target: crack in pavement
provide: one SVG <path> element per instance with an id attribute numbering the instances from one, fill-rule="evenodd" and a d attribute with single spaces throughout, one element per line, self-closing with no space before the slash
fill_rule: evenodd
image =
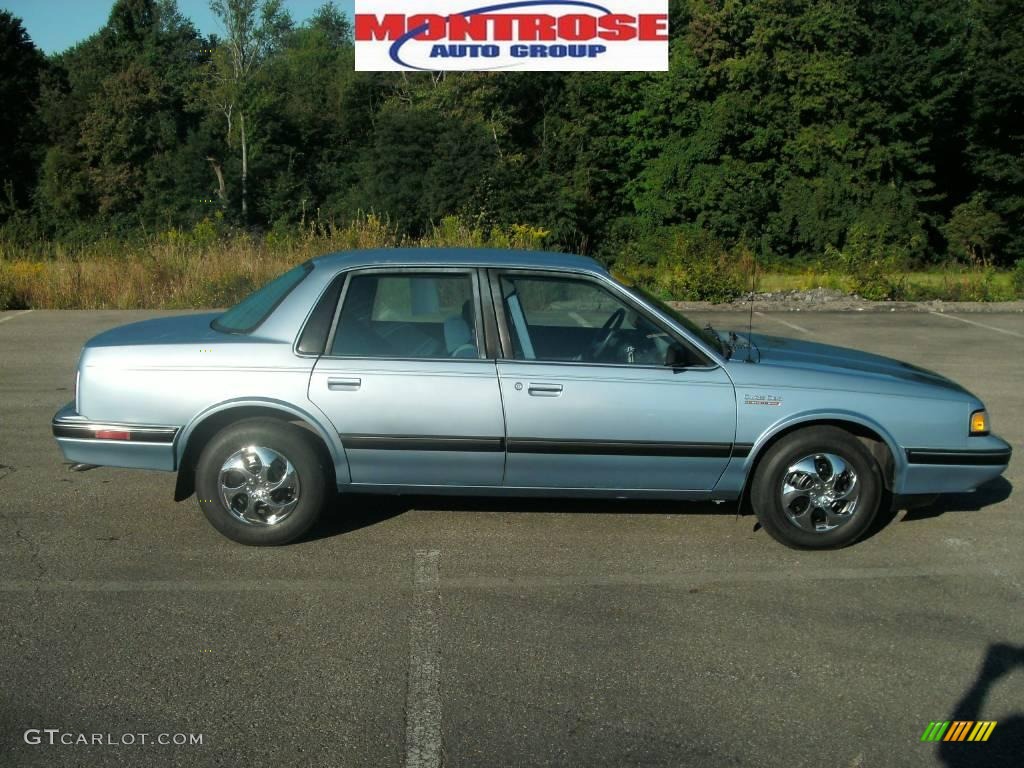
<path id="1" fill-rule="evenodd" d="M 41 581 L 47 577 L 47 571 L 42 562 L 41 555 L 41 546 L 19 527 L 15 529 L 15 538 L 25 543 L 29 551 L 30 560 L 38 573 L 37 581 Z M 0 464 L 0 480 L 7 478 L 16 471 L 16 467 L 4 464 Z M 34 591 L 38 592 L 38 587 L 34 587 Z"/>
<path id="2" fill-rule="evenodd" d="M 30 560 L 38 572 L 38 580 L 41 581 L 47 576 L 47 571 L 41 560 L 41 549 L 35 539 L 25 534 L 21 528 L 15 529 L 15 537 L 26 544 L 29 550 Z M 39 591 L 37 586 L 36 591 Z"/>

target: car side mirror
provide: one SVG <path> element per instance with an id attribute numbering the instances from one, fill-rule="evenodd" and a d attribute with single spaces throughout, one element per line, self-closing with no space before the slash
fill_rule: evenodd
<path id="1" fill-rule="evenodd" d="M 685 350 L 680 346 L 676 344 L 671 344 L 666 353 L 666 359 L 665 363 L 666 367 L 671 367 L 676 368 L 685 367 L 688 363 L 688 357 Z"/>

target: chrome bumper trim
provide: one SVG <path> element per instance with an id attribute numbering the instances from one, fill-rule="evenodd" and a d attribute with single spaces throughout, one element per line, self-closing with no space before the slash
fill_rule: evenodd
<path id="1" fill-rule="evenodd" d="M 947 465 L 970 466 L 1004 466 L 1009 463 L 1012 453 L 1012 448 L 1003 449 L 963 451 L 951 450 L 923 449 L 906 449 L 907 463 L 918 465 Z"/>
<path id="2" fill-rule="evenodd" d="M 102 442 L 116 443 L 121 442 L 168 444 L 173 443 L 179 427 L 160 425 L 145 425 L 114 422 L 90 422 L 72 411 L 66 406 L 52 418 L 52 432 L 55 438 L 97 440 L 96 433 L 100 431 L 128 432 L 128 439 L 102 439 Z"/>

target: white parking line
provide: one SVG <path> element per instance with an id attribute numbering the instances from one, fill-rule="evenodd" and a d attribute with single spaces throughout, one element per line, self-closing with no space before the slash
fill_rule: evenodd
<path id="1" fill-rule="evenodd" d="M 1020 338 L 1024 338 L 1024 334 L 1009 330 L 991 326 L 961 317 L 933 311 L 930 311 L 930 314 L 936 316 L 958 321 L 1000 333 L 1013 336 Z"/>
<path id="2" fill-rule="evenodd" d="M 799 332 L 811 335 L 812 332 L 802 327 L 780 319 L 775 317 L 766 315 L 758 310 L 753 313 L 759 317 L 768 319 L 786 326 Z"/>
<path id="3" fill-rule="evenodd" d="M 10 315 L 0 318 L 0 323 L 3 323 L 20 316 L 33 312 L 35 310 L 29 309 Z"/>
<path id="4" fill-rule="evenodd" d="M 439 768 L 442 763 L 440 676 L 440 631 L 439 550 L 415 552 L 413 604 L 409 622 L 409 644 L 410 648 L 406 713 L 406 768 Z"/>

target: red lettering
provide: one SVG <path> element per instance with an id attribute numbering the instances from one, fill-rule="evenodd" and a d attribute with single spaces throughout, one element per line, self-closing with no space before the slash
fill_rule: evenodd
<path id="1" fill-rule="evenodd" d="M 518 39 L 522 41 L 553 41 L 558 39 L 556 35 L 556 21 L 554 17 L 549 15 L 524 15 L 518 17 Z"/>
<path id="2" fill-rule="evenodd" d="M 636 36 L 636 19 L 632 16 L 621 14 L 608 14 L 599 18 L 599 25 L 601 29 L 597 36 L 604 40 L 617 41 L 633 40 Z"/>
<path id="3" fill-rule="evenodd" d="M 359 41 L 382 40 L 394 40 L 406 33 L 406 23 L 405 16 L 401 14 L 386 14 L 380 19 L 374 14 L 356 14 L 355 19 L 355 39 Z"/>
<path id="4" fill-rule="evenodd" d="M 494 41 L 509 41 L 513 39 L 513 20 L 515 17 L 508 15 L 501 14 L 488 17 L 492 23 L 492 35 L 491 39 Z"/>
<path id="5" fill-rule="evenodd" d="M 479 40 L 488 40 L 488 16 L 480 14 L 468 17 L 453 14 L 449 19 L 448 38 L 452 41 Z"/>
<path id="6" fill-rule="evenodd" d="M 408 27 L 409 31 L 425 26 L 426 30 L 412 37 L 416 40 L 424 40 L 431 41 L 445 39 L 447 30 L 446 17 L 435 14 L 418 14 L 408 18 Z"/>
<path id="7" fill-rule="evenodd" d="M 411 30 L 424 27 L 423 31 L 413 37 L 417 40 L 432 41 L 438 40 L 499 42 L 508 41 L 582 41 L 598 39 L 610 41 L 625 41 L 637 39 L 644 41 L 664 41 L 668 39 L 668 19 L 666 14 L 643 14 L 636 16 L 625 14 L 607 14 L 600 16 L 585 14 L 568 14 L 557 17 L 546 14 L 496 14 L 454 15 L 447 17 L 437 14 L 419 14 L 408 17 L 401 14 L 386 14 L 380 17 L 374 14 L 356 14 L 355 19 L 355 40 L 360 41 L 392 41 L 398 39 Z"/>
<path id="8" fill-rule="evenodd" d="M 597 22 L 594 16 L 579 14 L 569 14 L 560 17 L 558 23 L 559 38 L 563 40 L 577 41 L 594 39 L 597 33 Z"/>
<path id="9" fill-rule="evenodd" d="M 638 23 L 639 39 L 646 41 L 662 41 L 668 39 L 667 29 L 668 25 L 667 15 L 663 14 L 641 14 L 638 19 Z"/>

